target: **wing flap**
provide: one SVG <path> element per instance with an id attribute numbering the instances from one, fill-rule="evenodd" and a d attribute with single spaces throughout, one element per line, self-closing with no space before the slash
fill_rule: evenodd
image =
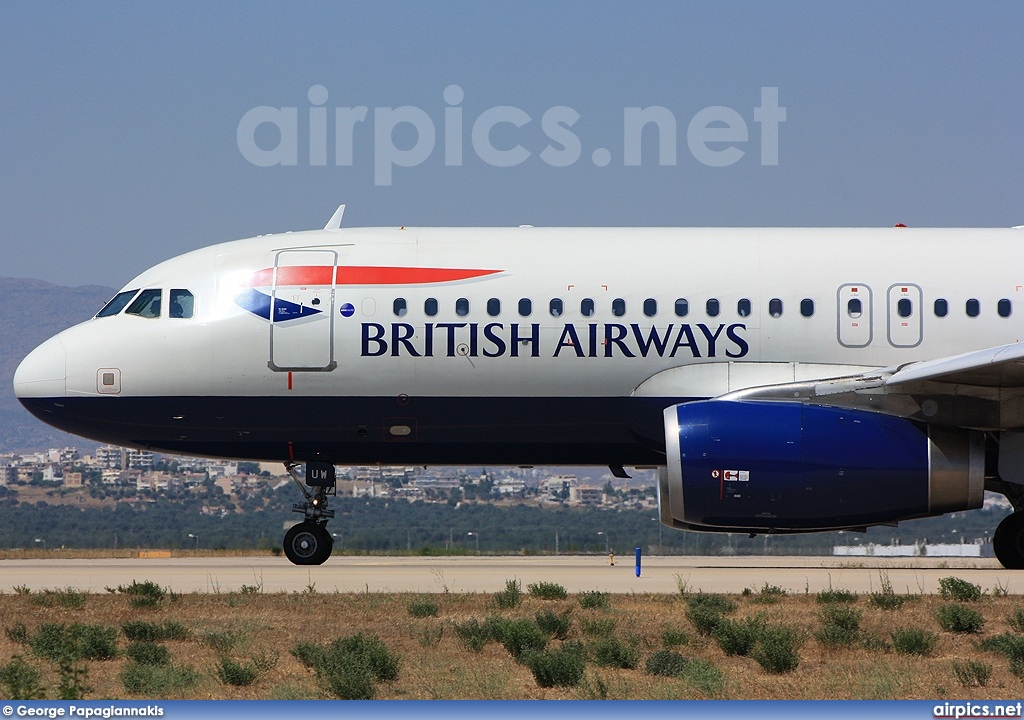
<path id="1" fill-rule="evenodd" d="M 1024 387 L 1024 344 L 1019 342 L 943 358 L 913 363 L 899 368 L 885 380 L 885 386 L 895 386 L 926 381 L 938 382 L 989 388 L 1015 388 Z"/>

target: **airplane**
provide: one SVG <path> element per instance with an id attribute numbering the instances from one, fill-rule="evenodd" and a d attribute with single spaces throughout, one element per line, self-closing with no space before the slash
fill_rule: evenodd
<path id="1" fill-rule="evenodd" d="M 1004 494 L 1015 509 L 993 533 L 994 554 L 1006 568 L 1024 568 L 1024 239 L 1023 229 L 813 228 L 342 228 L 343 204 L 322 230 L 267 235 L 206 247 L 160 263 L 131 280 L 94 317 L 47 340 L 25 358 L 14 375 L 14 393 L 34 416 L 62 430 L 105 443 L 168 453 L 282 462 L 303 494 L 293 509 L 304 517 L 285 534 L 284 553 L 296 565 L 322 564 L 331 555 L 335 465 L 593 465 L 627 477 L 626 467 L 657 469 L 660 521 L 677 529 L 755 534 L 853 530 L 981 507 L 985 489 Z"/>

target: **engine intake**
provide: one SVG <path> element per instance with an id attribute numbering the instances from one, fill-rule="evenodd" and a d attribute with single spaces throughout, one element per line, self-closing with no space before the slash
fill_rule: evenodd
<path id="1" fill-rule="evenodd" d="M 710 401 L 679 404 L 664 410 L 667 457 L 667 467 L 660 472 L 659 495 L 661 522 L 675 528 L 753 532 L 801 532 L 861 527 L 982 507 L 984 483 L 984 436 L 980 432 L 934 426 L 884 414 L 788 402 Z"/>

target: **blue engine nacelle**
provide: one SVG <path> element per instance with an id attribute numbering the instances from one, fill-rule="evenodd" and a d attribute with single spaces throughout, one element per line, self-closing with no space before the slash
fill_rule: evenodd
<path id="1" fill-rule="evenodd" d="M 665 409 L 667 467 L 660 472 L 659 495 L 661 522 L 675 528 L 745 532 L 798 532 L 862 527 L 981 507 L 983 499 L 985 454 L 983 433 L 959 429 L 938 427 L 883 414 L 790 402 L 709 400 L 676 405 Z"/>

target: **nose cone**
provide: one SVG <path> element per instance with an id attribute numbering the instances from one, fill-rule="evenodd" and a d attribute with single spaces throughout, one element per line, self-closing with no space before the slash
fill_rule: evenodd
<path id="1" fill-rule="evenodd" d="M 31 411 L 36 414 L 32 401 L 42 399 L 61 399 L 65 398 L 66 352 L 59 336 L 54 336 L 44 342 L 31 352 L 21 363 L 15 372 L 13 383 L 14 391 L 19 400 Z"/>

